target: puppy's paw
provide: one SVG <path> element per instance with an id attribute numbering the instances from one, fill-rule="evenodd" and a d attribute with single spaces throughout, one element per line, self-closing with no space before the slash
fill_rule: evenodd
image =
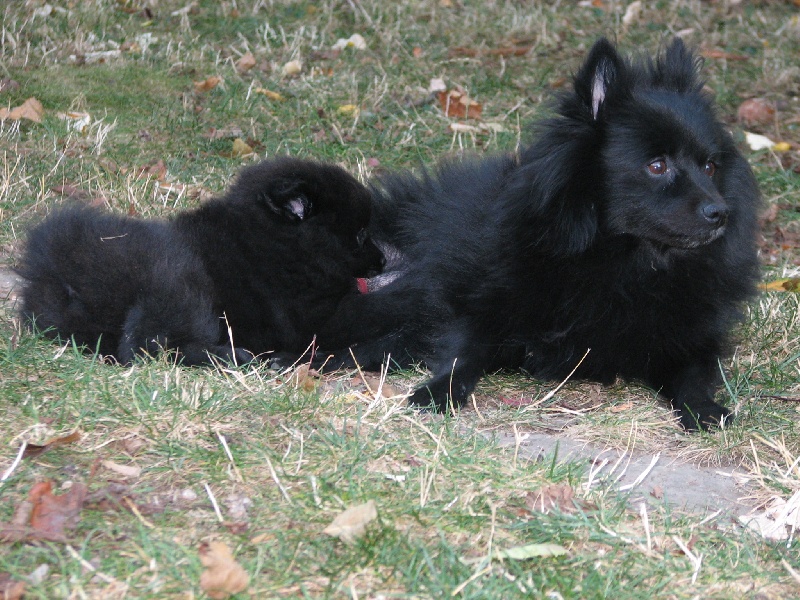
<path id="1" fill-rule="evenodd" d="M 712 401 L 706 401 L 702 403 L 690 406 L 685 404 L 676 409 L 682 426 L 686 431 L 709 430 L 725 425 L 729 425 L 733 420 L 733 416 L 730 410 Z"/>

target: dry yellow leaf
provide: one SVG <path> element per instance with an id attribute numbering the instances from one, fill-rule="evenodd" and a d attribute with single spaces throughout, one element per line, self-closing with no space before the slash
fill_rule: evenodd
<path id="1" fill-rule="evenodd" d="M 245 141 L 240 138 L 236 138 L 233 142 L 232 147 L 232 151 L 231 153 L 233 157 L 243 157 L 254 153 L 253 149 Z"/>
<path id="2" fill-rule="evenodd" d="M 4 108 L 0 108 L 0 120 L 10 119 L 11 120 L 17 120 L 26 119 L 40 124 L 44 111 L 42 104 L 36 98 L 32 97 L 26 100 L 20 105 L 10 109 Z"/>
<path id="3" fill-rule="evenodd" d="M 282 74 L 285 76 L 291 76 L 299 74 L 302 70 L 302 62 L 298 60 L 294 60 L 286 63 L 282 68 Z"/>
<path id="4" fill-rule="evenodd" d="M 357 105 L 352 104 L 343 105 L 338 107 L 337 112 L 343 115 L 353 115 L 357 114 L 359 109 Z"/>
<path id="5" fill-rule="evenodd" d="M 791 150 L 791 144 L 787 142 L 777 142 L 772 148 L 773 151 L 778 152 L 786 152 L 790 150 Z"/>
<path id="6" fill-rule="evenodd" d="M 285 99 L 280 93 L 265 89 L 266 88 L 254 88 L 254 92 L 265 96 L 269 99 L 275 101 L 284 101 Z"/>
<path id="7" fill-rule="evenodd" d="M 349 544 L 353 542 L 364 535 L 368 524 L 377 518 L 377 510 L 374 500 L 369 500 L 367 503 L 351 507 L 339 514 L 322 532 L 333 537 L 337 537 L 343 542 Z"/>
<path id="8" fill-rule="evenodd" d="M 249 586 L 249 576 L 244 570 L 234 559 L 230 550 L 225 543 L 217 541 L 202 544 L 199 550 L 201 563 L 206 568 L 200 576 L 200 586 L 209 597 L 215 600 L 223 600 L 234 594 L 244 591 Z"/>
<path id="9" fill-rule="evenodd" d="M 762 289 L 766 291 L 793 292 L 800 292 L 800 278 L 785 278 L 767 282 L 762 284 Z"/>

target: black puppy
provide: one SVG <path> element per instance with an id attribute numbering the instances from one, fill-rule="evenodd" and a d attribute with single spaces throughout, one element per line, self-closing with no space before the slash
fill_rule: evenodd
<path id="1" fill-rule="evenodd" d="M 178 349 L 180 360 L 187 365 L 208 363 L 211 355 L 228 360 L 245 361 L 261 353 L 276 350 L 303 352 L 343 298 L 358 294 L 357 279 L 381 269 L 382 254 L 366 235 L 372 205 L 367 189 L 338 166 L 289 158 L 277 158 L 246 168 L 226 194 L 165 222 L 139 219 L 105 213 L 89 207 L 71 207 L 59 209 L 30 231 L 19 271 L 27 281 L 22 294 L 23 317 L 50 336 L 69 340 L 126 364 L 142 352 L 152 355 L 161 348 Z"/>
<path id="2" fill-rule="evenodd" d="M 677 39 L 655 60 L 625 60 L 606 39 L 596 43 L 575 77 L 573 89 L 560 95 L 551 117 L 538 124 L 534 141 L 515 155 L 443 163 L 433 174 L 398 174 L 382 179 L 374 190 L 377 234 L 400 250 L 406 261 L 396 280 L 375 292 L 348 298 L 318 338 L 323 349 L 351 347 L 358 363 L 375 369 L 389 353 L 400 365 L 419 358 L 432 370 L 432 378 L 411 396 L 410 403 L 439 409 L 462 405 L 484 372 L 502 367 L 520 367 L 536 377 L 562 379 L 580 363 L 574 377 L 611 382 L 618 376 L 645 382 L 669 399 L 687 430 L 719 422 L 730 413 L 713 400 L 720 381 L 719 359 L 729 351 L 729 333 L 742 315 L 743 303 L 755 294 L 759 271 L 755 242 L 758 190 L 752 172 L 719 119 L 698 75 L 700 61 Z M 329 365 L 348 365 L 349 351 L 336 351 Z"/>

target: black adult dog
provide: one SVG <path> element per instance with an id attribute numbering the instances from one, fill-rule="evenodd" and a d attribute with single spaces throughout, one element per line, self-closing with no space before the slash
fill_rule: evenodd
<path id="1" fill-rule="evenodd" d="M 405 258 L 396 280 L 369 295 L 348 297 L 318 338 L 322 348 L 334 350 L 329 366 L 347 365 L 350 346 L 357 362 L 374 369 L 390 354 L 400 364 L 423 359 L 433 376 L 411 396 L 410 403 L 439 409 L 462 405 L 484 372 L 502 367 L 520 367 L 536 377 L 561 379 L 577 367 L 575 377 L 609 383 L 618 376 L 647 383 L 668 398 L 686 430 L 718 423 L 730 412 L 713 400 L 720 381 L 719 359 L 729 351 L 731 329 L 742 316 L 743 304 L 755 294 L 759 271 L 755 241 L 759 193 L 752 172 L 718 117 L 699 77 L 699 61 L 677 38 L 655 60 L 622 58 L 607 40 L 597 41 L 574 78 L 574 87 L 557 98 L 553 115 L 536 126 L 534 141 L 515 155 L 443 163 L 436 171 L 418 176 L 401 173 L 381 179 L 374 192 L 376 236 L 394 245 Z"/>
<path id="2" fill-rule="evenodd" d="M 59 209 L 30 231 L 19 271 L 27 281 L 22 294 L 22 311 L 24 318 L 52 337 L 74 339 L 76 343 L 126 364 L 142 352 L 152 355 L 162 348 L 175 349 L 184 365 L 209 363 L 211 356 L 243 362 L 261 353 L 276 350 L 302 352 L 345 296 L 359 294 L 356 280 L 382 268 L 381 251 L 365 236 L 371 210 L 370 194 L 366 188 L 338 166 L 289 158 L 277 158 L 246 168 L 225 195 L 179 215 L 172 221 L 141 220 L 76 206 Z"/>

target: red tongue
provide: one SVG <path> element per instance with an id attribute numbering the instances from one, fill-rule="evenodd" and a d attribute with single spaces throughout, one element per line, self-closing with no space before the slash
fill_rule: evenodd
<path id="1" fill-rule="evenodd" d="M 364 278 L 358 278 L 356 279 L 358 290 L 360 293 L 365 294 L 368 292 L 367 280 Z"/>

